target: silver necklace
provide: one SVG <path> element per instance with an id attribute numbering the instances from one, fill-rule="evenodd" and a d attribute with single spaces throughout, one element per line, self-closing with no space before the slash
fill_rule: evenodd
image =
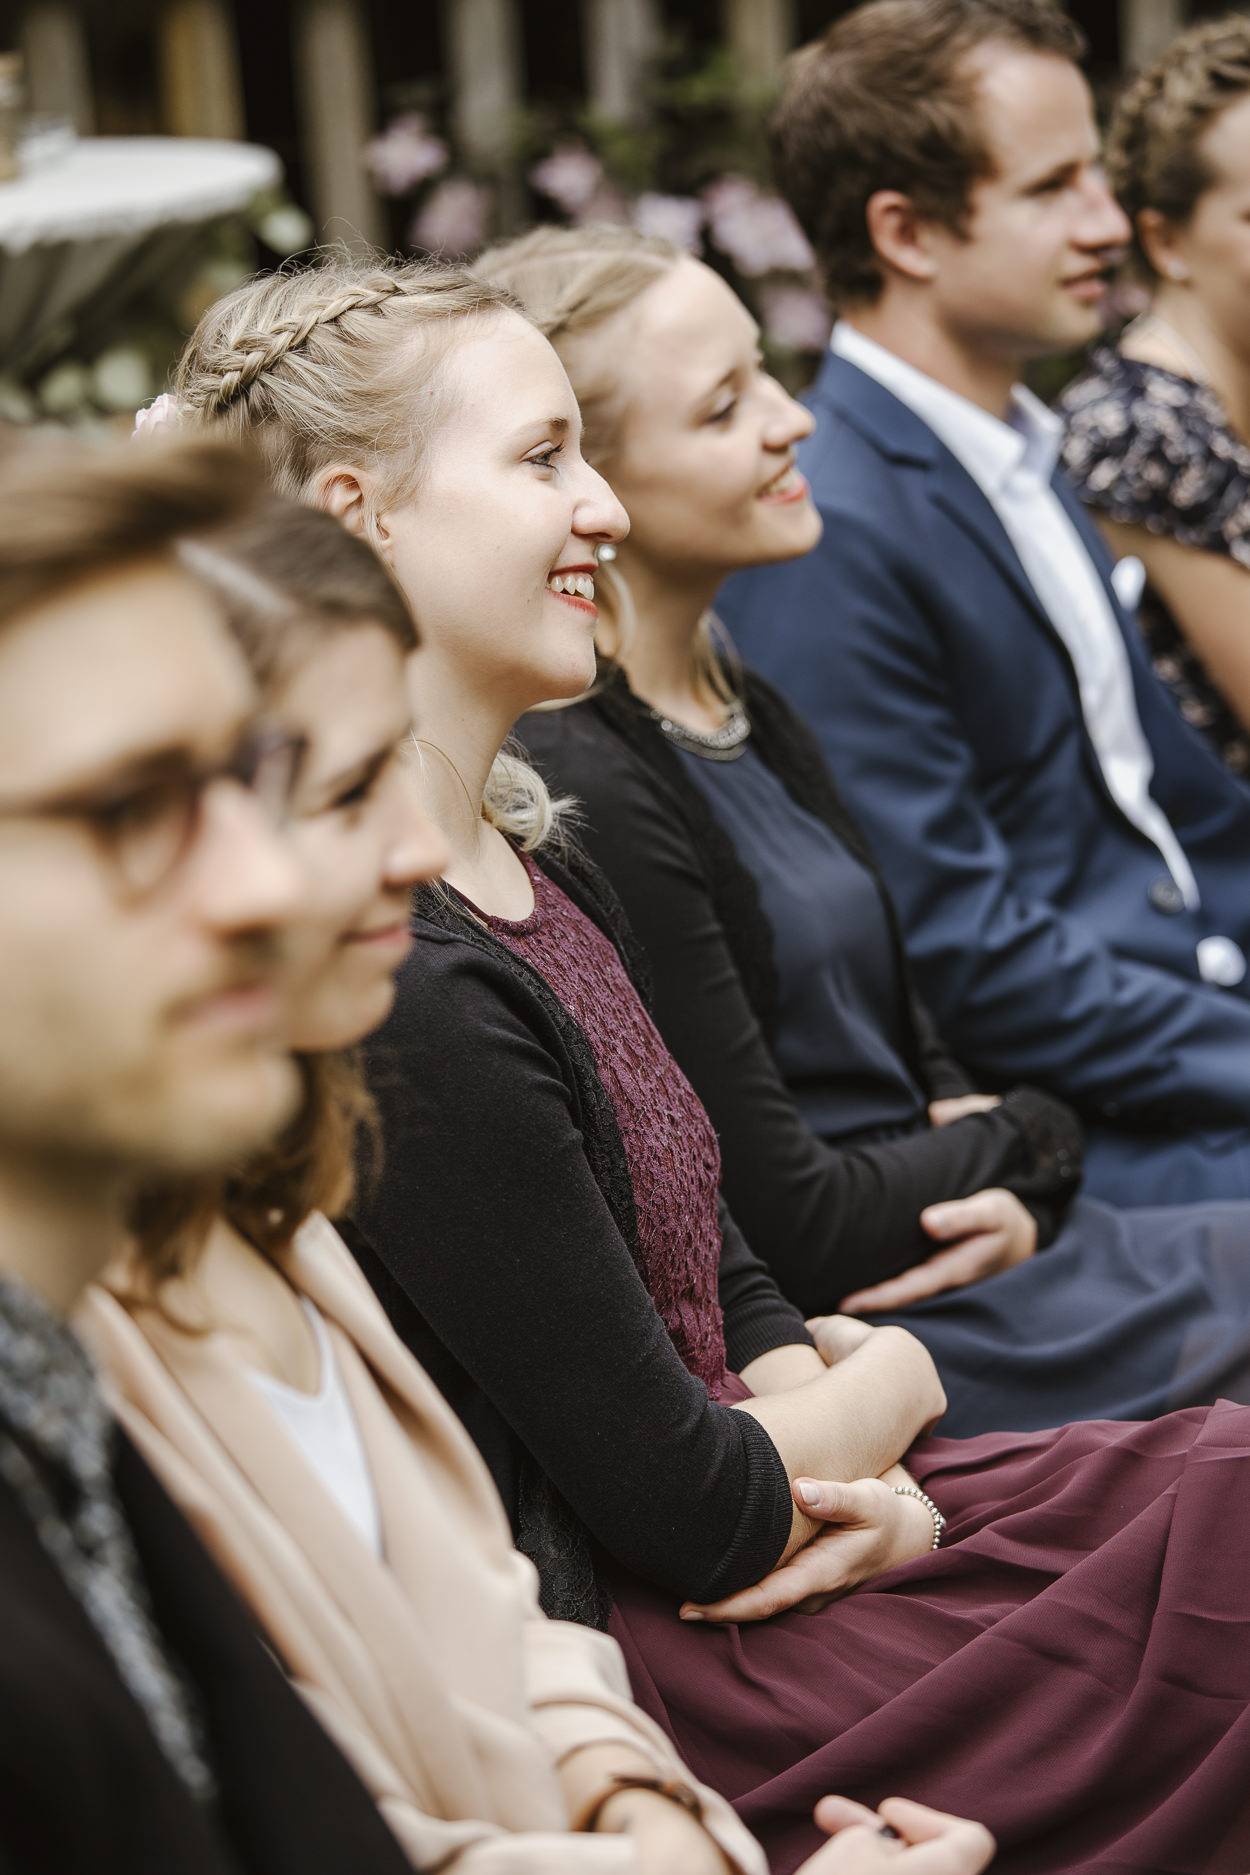
<path id="1" fill-rule="evenodd" d="M 693 729 L 672 719 L 648 705 L 648 713 L 666 737 L 680 748 L 714 761 L 732 761 L 740 756 L 750 735 L 750 723 L 745 709 L 740 701 L 735 700 L 729 707 L 725 722 L 716 731 L 706 732 Z"/>

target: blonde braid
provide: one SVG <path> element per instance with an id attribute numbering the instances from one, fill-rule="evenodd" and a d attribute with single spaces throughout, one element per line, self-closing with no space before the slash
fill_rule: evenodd
<path id="1" fill-rule="evenodd" d="M 220 375 L 214 387 L 205 382 L 199 407 L 216 416 L 264 373 L 274 368 L 290 351 L 303 346 L 316 327 L 332 324 L 348 312 L 371 309 L 405 291 L 405 284 L 394 275 L 382 285 L 337 292 L 320 307 L 309 307 L 300 317 L 280 323 L 270 330 L 246 332 L 238 336 L 230 353 L 225 354 L 219 364 Z"/>
<path id="2" fill-rule="evenodd" d="M 355 461 L 376 471 L 393 463 L 397 478 L 412 477 L 420 460 L 430 425 L 414 436 L 414 415 L 428 402 L 416 394 L 433 380 L 461 317 L 516 309 L 509 297 L 460 270 L 427 262 L 360 263 L 334 255 L 313 268 L 260 276 L 216 303 L 202 318 L 182 357 L 177 378 L 179 409 L 194 420 L 225 426 L 229 433 L 259 445 L 280 491 L 299 498 L 317 469 L 333 458 Z M 414 347 L 402 344 L 409 335 L 421 341 Z"/>

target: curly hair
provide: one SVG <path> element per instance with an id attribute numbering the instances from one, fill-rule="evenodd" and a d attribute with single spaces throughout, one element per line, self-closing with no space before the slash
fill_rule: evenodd
<path id="1" fill-rule="evenodd" d="M 1215 176 L 1203 146 L 1206 134 L 1224 111 L 1250 93 L 1250 17 L 1238 14 L 1201 23 L 1175 39 L 1136 76 L 1117 104 L 1108 134 L 1107 163 L 1109 181 L 1134 230 L 1134 252 L 1139 265 L 1148 275 L 1154 270 L 1139 238 L 1139 216 L 1151 208 L 1178 227 L 1185 225 Z"/>
<path id="2" fill-rule="evenodd" d="M 885 280 L 866 222 L 867 201 L 880 189 L 895 189 L 909 197 L 921 216 L 963 234 L 972 185 L 992 172 L 992 158 L 982 135 L 970 58 L 984 44 L 999 43 L 1077 62 L 1086 46 L 1077 25 L 1045 0 L 872 0 L 834 23 L 822 37 L 792 55 L 771 132 L 777 182 L 807 235 L 834 306 L 874 303 Z"/>

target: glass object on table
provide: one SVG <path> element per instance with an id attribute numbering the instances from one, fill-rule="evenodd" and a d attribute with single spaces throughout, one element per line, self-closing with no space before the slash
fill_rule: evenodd
<path id="1" fill-rule="evenodd" d="M 26 114 L 19 122 L 17 137 L 17 156 L 19 172 L 25 177 L 55 166 L 72 150 L 77 140 L 77 131 L 70 116 L 51 113 Z"/>

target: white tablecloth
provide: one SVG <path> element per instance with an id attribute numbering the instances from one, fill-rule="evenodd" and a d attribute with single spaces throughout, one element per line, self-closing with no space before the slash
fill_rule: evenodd
<path id="1" fill-rule="evenodd" d="M 22 361 L 43 340 L 97 299 L 137 291 L 166 268 L 176 267 L 194 242 L 194 230 L 207 221 L 242 209 L 257 192 L 280 181 L 281 165 L 273 151 L 248 144 L 173 138 L 93 138 L 80 140 L 60 160 L 35 173 L 0 185 L 0 369 Z"/>

